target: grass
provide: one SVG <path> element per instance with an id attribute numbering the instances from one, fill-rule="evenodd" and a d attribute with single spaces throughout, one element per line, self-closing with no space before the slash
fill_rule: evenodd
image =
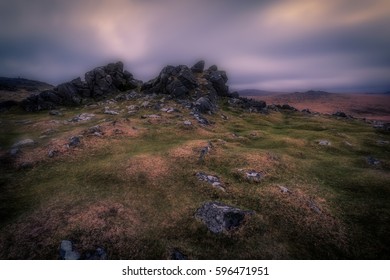
<path id="1" fill-rule="evenodd" d="M 378 132 L 363 122 L 351 120 L 338 120 L 332 117 L 276 112 L 266 115 L 234 111 L 221 105 L 221 111 L 207 118 L 215 123 L 207 128 L 198 125 L 186 109 L 169 100 L 167 106 L 177 107 L 181 113 L 161 113 L 162 118 L 157 120 L 142 119 L 141 115 L 157 113 L 151 109 L 141 109 L 135 116 L 127 116 L 123 113 L 115 117 L 102 114 L 103 103 L 99 108 L 77 108 L 64 110 L 63 116 L 50 116 L 45 112 L 34 114 L 12 111 L 1 114 L 0 133 L 0 145 L 3 151 L 0 180 L 0 259 L 57 259 L 59 245 L 62 239 L 70 239 L 81 253 L 103 246 L 111 259 L 167 259 L 173 249 L 177 248 L 192 259 L 389 259 L 390 207 L 389 145 L 378 145 L 377 140 L 390 140 L 388 133 Z M 208 231 L 204 224 L 194 218 L 194 213 L 204 202 L 216 200 L 244 209 L 255 211 L 242 228 L 229 233 L 215 235 Z M 14 142 L 26 137 L 37 140 L 36 146 L 23 148 L 16 161 L 7 160 L 6 152 Z M 226 187 L 226 192 L 215 189 L 207 183 L 198 181 L 194 173 L 200 171 L 220 177 Z M 240 168 L 261 171 L 266 177 L 259 183 L 248 182 L 240 172 Z M 70 123 L 65 121 L 82 112 L 93 113 L 97 116 L 88 122 Z M 83 134 L 81 146 L 74 148 L 64 147 L 70 136 Z M 87 128 L 99 124 L 105 133 L 102 138 L 83 133 Z M 200 150 L 211 142 L 213 147 L 202 162 L 198 161 Z M 365 159 L 369 155 L 382 160 L 379 166 L 369 166 Z M 116 104 L 118 111 L 141 101 L 136 100 Z M 60 150 L 60 154 L 52 159 L 47 156 L 48 150 L 54 147 Z M 318 146 L 319 139 L 331 141 L 331 146 Z M 189 118 L 194 124 L 189 129 L 181 123 Z M 292 192 L 281 193 L 279 186 L 286 186 Z M 24 162 L 30 163 L 28 168 L 21 168 Z M 222 112 L 229 120 L 222 120 L 220 116 Z M 118 128 L 122 133 L 113 133 Z M 20 120 L 30 120 L 27 124 Z M 50 128 L 52 132 L 44 134 Z"/>

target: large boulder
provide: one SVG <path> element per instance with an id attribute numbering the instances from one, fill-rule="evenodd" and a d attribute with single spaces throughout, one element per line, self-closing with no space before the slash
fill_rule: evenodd
<path id="1" fill-rule="evenodd" d="M 176 67 L 168 65 L 160 72 L 159 76 L 151 80 L 143 85 L 141 89 L 146 93 L 156 93 L 167 94 L 173 97 L 178 98 L 183 98 L 189 95 L 191 90 L 195 89 L 198 85 L 196 78 L 192 72 L 188 67 L 184 65 L 180 65 Z"/>
<path id="2" fill-rule="evenodd" d="M 212 84 L 212 85 L 216 91 L 219 96 L 227 96 L 229 91 L 229 89 L 226 83 L 228 79 L 225 71 L 209 71 L 208 79 Z"/>
<path id="3" fill-rule="evenodd" d="M 215 103 L 210 100 L 210 98 L 206 97 L 200 97 L 195 103 L 195 108 L 201 113 L 214 113 L 216 109 L 216 107 Z"/>
<path id="4" fill-rule="evenodd" d="M 90 71 L 85 74 L 85 80 L 91 92 L 91 96 L 97 99 L 104 98 L 108 94 L 112 92 L 123 91 L 137 88 L 142 82 L 134 79 L 132 74 L 127 71 L 123 70 L 123 62 L 118 62 L 116 63 L 111 63 L 105 66 L 98 67 Z"/>
<path id="5" fill-rule="evenodd" d="M 202 221 L 207 227 L 211 232 L 216 233 L 228 232 L 239 227 L 244 223 L 246 216 L 255 213 L 252 211 L 246 211 L 218 202 L 207 202 L 202 205 L 196 212 L 195 217 Z"/>

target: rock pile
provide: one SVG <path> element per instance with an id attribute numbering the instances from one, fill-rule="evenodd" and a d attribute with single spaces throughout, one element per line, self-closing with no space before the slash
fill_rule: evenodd
<path id="1" fill-rule="evenodd" d="M 133 75 L 125 70 L 124 72 L 122 62 L 118 62 L 116 63 L 111 63 L 105 66 L 95 68 L 85 74 L 85 81 L 83 81 L 79 78 L 73 80 L 59 85 L 51 90 L 46 90 L 36 95 L 30 96 L 21 102 L 22 107 L 27 111 L 51 110 L 60 105 L 65 106 L 76 106 L 82 104 L 82 100 L 86 98 L 91 98 L 95 100 L 100 100 L 115 92 L 133 89 L 141 86 L 142 82 L 138 80 L 134 79 Z"/>

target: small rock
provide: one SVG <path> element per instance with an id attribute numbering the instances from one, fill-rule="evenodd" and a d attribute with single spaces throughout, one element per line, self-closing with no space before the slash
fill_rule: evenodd
<path id="1" fill-rule="evenodd" d="M 118 134 L 123 134 L 125 133 L 121 130 L 119 129 L 115 129 L 113 130 L 114 134 L 120 135 Z"/>
<path id="2" fill-rule="evenodd" d="M 86 113 L 82 113 L 78 115 L 77 116 L 72 118 L 70 121 L 73 122 L 87 121 L 91 119 L 96 116 L 93 114 Z"/>
<path id="3" fill-rule="evenodd" d="M 382 146 L 390 144 L 389 143 L 389 141 L 382 140 L 378 140 L 377 143 L 377 144 Z"/>
<path id="4" fill-rule="evenodd" d="M 202 172 L 198 172 L 197 171 L 196 176 L 200 181 L 204 181 L 209 183 L 214 187 L 223 191 L 225 191 L 225 188 L 220 180 L 217 176 L 209 175 L 206 174 Z"/>
<path id="5" fill-rule="evenodd" d="M 371 156 L 367 156 L 369 157 L 366 157 L 366 160 L 369 165 L 374 166 L 379 166 L 381 163 L 381 161 Z"/>
<path id="6" fill-rule="evenodd" d="M 61 116 L 62 114 L 60 111 L 56 110 L 50 110 L 49 113 L 49 115 L 56 116 Z"/>
<path id="7" fill-rule="evenodd" d="M 130 111 L 135 111 L 139 110 L 139 106 L 135 105 L 131 105 L 127 106 L 127 109 Z"/>
<path id="8" fill-rule="evenodd" d="M 60 249 L 60 253 L 61 259 L 66 260 L 78 260 L 80 259 L 80 255 L 77 251 L 73 250 L 73 245 L 71 241 L 67 240 L 62 240 L 61 242 Z"/>
<path id="9" fill-rule="evenodd" d="M 200 152 L 200 156 L 199 157 L 198 162 L 203 162 L 206 155 L 209 151 L 210 147 L 209 146 L 205 146 L 207 147 L 202 148 Z"/>
<path id="10" fill-rule="evenodd" d="M 95 133 L 99 133 L 101 136 L 102 132 L 101 126 L 97 125 L 95 126 L 93 126 L 87 129 L 84 133 L 86 134 L 90 134 L 94 135 Z"/>
<path id="11" fill-rule="evenodd" d="M 221 113 L 221 118 L 224 120 L 228 120 L 228 117 L 226 115 L 222 114 Z"/>
<path id="12" fill-rule="evenodd" d="M 104 114 L 115 115 L 119 115 L 119 112 L 112 110 L 108 109 L 110 108 L 105 108 Z"/>
<path id="13" fill-rule="evenodd" d="M 210 231 L 214 233 L 218 233 L 227 232 L 235 229 L 240 227 L 244 222 L 246 216 L 254 213 L 251 211 L 244 211 L 240 209 L 218 202 L 206 202 L 195 212 L 195 217 L 201 220 L 207 227 Z"/>
<path id="14" fill-rule="evenodd" d="M 319 145 L 326 146 L 330 146 L 331 144 L 331 142 L 327 140 L 319 140 L 318 143 Z"/>
<path id="15" fill-rule="evenodd" d="M 85 253 L 85 259 L 88 260 L 106 260 L 107 258 L 107 254 L 103 248 L 99 247 L 94 251 Z"/>
<path id="16" fill-rule="evenodd" d="M 192 124 L 192 122 L 188 120 L 186 120 L 182 123 L 186 126 L 191 126 Z"/>
<path id="17" fill-rule="evenodd" d="M 49 150 L 48 155 L 49 158 L 52 158 L 58 155 L 59 153 L 59 151 L 57 150 Z"/>
<path id="18" fill-rule="evenodd" d="M 69 147 L 75 147 L 79 145 L 81 143 L 80 138 L 79 136 L 74 136 L 70 138 Z"/>
<path id="19" fill-rule="evenodd" d="M 145 101 L 141 103 L 141 107 L 143 108 L 147 108 L 150 104 L 150 102 L 149 101 Z"/>
<path id="20" fill-rule="evenodd" d="M 25 139 L 18 141 L 19 142 L 13 144 L 12 147 L 13 148 L 19 148 L 29 146 L 31 146 L 35 144 L 34 140 L 30 139 Z"/>
<path id="21" fill-rule="evenodd" d="M 257 172 L 253 170 L 245 172 L 246 177 L 249 181 L 256 182 L 260 182 L 264 176 L 261 172 Z"/>
<path id="22" fill-rule="evenodd" d="M 194 118 L 198 121 L 199 124 L 204 125 L 209 125 L 210 123 L 209 121 L 198 113 L 193 113 Z"/>
<path id="23" fill-rule="evenodd" d="M 282 186 L 278 186 L 281 192 L 284 193 L 291 193 L 291 191 L 286 187 Z"/>
<path id="24" fill-rule="evenodd" d="M 168 108 L 161 108 L 162 113 L 163 112 L 170 113 L 177 112 L 178 110 L 174 108 L 170 107 Z"/>
<path id="25" fill-rule="evenodd" d="M 308 202 L 308 206 L 311 207 L 309 208 L 318 214 L 321 214 L 322 212 L 321 210 L 313 200 L 309 200 Z"/>
<path id="26" fill-rule="evenodd" d="M 188 257 L 178 250 L 179 249 L 174 249 L 171 254 L 171 260 L 188 260 Z"/>

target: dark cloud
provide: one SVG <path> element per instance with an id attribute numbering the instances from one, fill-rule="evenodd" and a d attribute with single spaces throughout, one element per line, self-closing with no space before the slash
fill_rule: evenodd
<path id="1" fill-rule="evenodd" d="M 112 60 L 123 60 L 127 68 L 139 78 L 146 80 L 155 76 L 165 64 L 191 64 L 200 58 L 211 64 L 216 64 L 228 71 L 231 86 L 237 88 L 260 88 L 278 90 L 301 90 L 312 88 L 351 90 L 363 89 L 386 90 L 390 89 L 390 29 L 389 6 L 386 0 L 365 1 L 361 0 L 321 1 L 304 0 L 254 1 L 217 0 L 213 1 L 147 0 L 77 1 L 35 0 L 0 1 L 0 75 L 32 77 L 54 83 L 58 83 L 80 75 L 92 67 L 104 64 Z"/>

